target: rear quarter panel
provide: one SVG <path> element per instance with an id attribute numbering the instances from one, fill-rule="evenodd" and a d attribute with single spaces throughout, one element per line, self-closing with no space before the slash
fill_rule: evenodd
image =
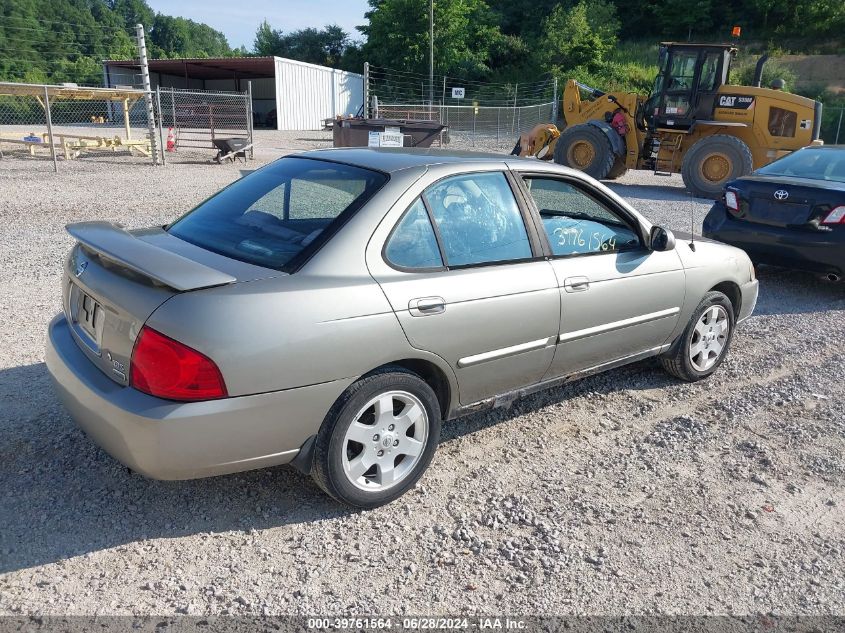
<path id="1" fill-rule="evenodd" d="M 149 326 L 204 353 L 218 364 L 231 396 L 260 393 L 316 384 L 355 376 L 376 366 L 394 350 L 407 344 L 398 323 L 378 285 L 367 275 L 312 276 L 303 274 L 278 279 L 239 284 L 177 295 L 156 310 L 147 322 Z"/>

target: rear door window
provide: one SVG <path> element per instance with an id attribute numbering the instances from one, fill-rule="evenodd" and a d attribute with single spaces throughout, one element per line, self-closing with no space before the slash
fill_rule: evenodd
<path id="1" fill-rule="evenodd" d="M 301 158 L 283 158 L 229 186 L 169 226 L 167 231 L 179 238 L 208 250 L 242 261 L 279 270 L 289 270 L 327 239 L 352 213 L 363 205 L 387 180 L 387 175 L 353 166 Z"/>
<path id="2" fill-rule="evenodd" d="M 456 176 L 445 179 L 429 187 L 424 195 L 439 233 L 446 265 L 452 267 L 531 259 L 533 254 L 522 215 L 505 176 L 502 172 L 487 172 Z"/>
<path id="3" fill-rule="evenodd" d="M 384 253 L 386 260 L 395 267 L 402 269 L 419 269 L 442 268 L 443 263 L 431 222 L 425 207 L 421 199 L 417 199 L 406 212 L 388 239 Z"/>

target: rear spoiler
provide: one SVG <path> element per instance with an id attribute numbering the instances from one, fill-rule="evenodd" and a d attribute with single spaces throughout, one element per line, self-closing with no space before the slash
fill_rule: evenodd
<path id="1" fill-rule="evenodd" d="M 178 291 L 185 291 L 229 284 L 236 281 L 235 277 L 161 248 L 139 239 L 123 228 L 112 223 L 97 221 L 70 224 L 66 226 L 67 232 L 86 248 L 104 258 Z"/>

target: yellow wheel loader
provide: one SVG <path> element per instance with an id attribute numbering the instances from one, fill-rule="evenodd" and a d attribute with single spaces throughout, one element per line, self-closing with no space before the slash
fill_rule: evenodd
<path id="1" fill-rule="evenodd" d="M 811 144 L 820 144 L 821 104 L 807 98 L 759 86 L 766 55 L 758 62 L 753 86 L 729 85 L 730 64 L 737 50 L 733 45 L 662 43 L 659 50 L 659 70 L 651 95 L 646 98 L 635 93 L 606 93 L 571 80 L 567 82 L 563 96 L 562 113 L 567 125 L 553 145 L 554 162 L 581 170 L 598 179 L 616 179 L 628 169 L 648 169 L 661 174 L 681 173 L 686 186 L 695 196 L 715 198 L 720 195 L 725 184 L 792 151 Z"/>

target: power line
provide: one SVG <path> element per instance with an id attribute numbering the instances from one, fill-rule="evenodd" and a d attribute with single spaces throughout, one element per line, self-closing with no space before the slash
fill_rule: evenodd
<path id="1" fill-rule="evenodd" d="M 7 20 L 20 20 L 28 23 L 35 22 L 40 23 L 64 25 L 73 27 L 97 29 L 102 30 L 109 30 L 117 32 L 129 32 L 127 27 L 113 27 L 99 24 L 95 22 L 88 24 L 71 23 L 64 21 L 59 21 L 49 20 L 42 18 L 18 16 L 2 16 L 0 19 L 0 25 Z M 26 28 L 24 27 L 16 27 L 11 25 L 7 28 Z"/>
<path id="2" fill-rule="evenodd" d="M 8 47 L 0 46 L 0 50 L 7 50 L 13 52 L 21 52 L 43 54 L 69 55 L 86 56 L 98 57 L 107 53 L 101 51 L 85 50 L 46 50 L 40 49 L 35 46 L 22 46 Z"/>
<path id="3" fill-rule="evenodd" d="M 84 43 L 73 41 L 56 41 L 55 33 L 50 33 L 50 35 L 54 37 L 48 37 L 36 39 L 15 37 L 14 42 L 16 44 L 20 43 L 25 44 L 44 44 L 48 43 L 52 45 L 59 45 L 68 47 L 85 48 L 93 48 L 97 47 L 97 44 L 91 43 Z M 108 40 L 102 43 L 107 44 Z M 45 35 L 49 35 L 46 32 Z"/>

